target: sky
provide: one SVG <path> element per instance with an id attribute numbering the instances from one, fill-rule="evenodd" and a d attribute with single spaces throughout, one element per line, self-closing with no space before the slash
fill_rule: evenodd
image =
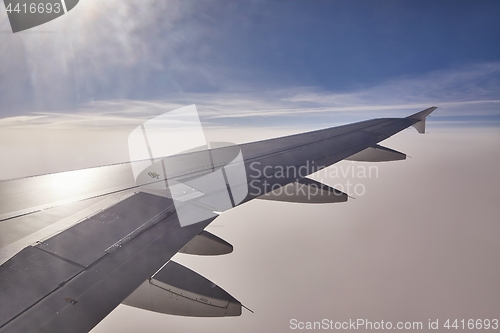
<path id="1" fill-rule="evenodd" d="M 500 24 L 496 16 L 500 5 L 495 1 L 340 1 L 316 1 L 313 5 L 306 1 L 253 1 L 243 2 L 221 1 L 108 1 L 84 0 L 72 11 L 58 19 L 25 32 L 12 35 L 4 8 L 0 8 L 1 54 L 3 64 L 0 69 L 0 115 L 4 117 L 24 115 L 54 113 L 70 114 L 94 111 L 122 112 L 134 107 L 138 101 L 163 103 L 166 108 L 194 103 L 209 115 L 217 113 L 246 119 L 218 120 L 226 124 L 244 124 L 250 121 L 247 113 L 256 112 L 272 117 L 269 109 L 286 111 L 288 117 L 294 114 L 293 109 L 324 110 L 364 111 L 367 106 L 385 112 L 438 104 L 447 108 L 435 117 L 467 116 L 492 117 L 497 120 L 500 56 Z M 271 124 L 280 123 L 273 118 Z"/>
<path id="2" fill-rule="evenodd" d="M 489 235 L 499 233 L 495 218 L 499 213 L 494 202 L 499 192 L 490 186 L 498 182 L 500 106 L 500 3 L 496 1 L 296 1 L 225 1 L 81 0 L 75 8 L 58 19 L 24 32 L 12 34 L 4 7 L 0 4 L 0 180 L 127 161 L 126 139 L 131 130 L 149 118 L 185 105 L 196 104 L 209 141 L 244 142 L 379 117 L 403 117 L 433 105 L 439 107 L 429 119 L 428 134 L 421 136 L 408 130 L 389 140 L 390 147 L 411 154 L 412 160 L 383 165 L 383 177 L 367 180 L 367 194 L 346 204 L 321 207 L 291 206 L 266 202 L 252 202 L 221 217 L 211 230 L 235 245 L 235 254 L 218 258 L 179 258 L 218 282 L 257 314 L 213 320 L 159 316 L 121 306 L 94 331 L 109 332 L 125 318 L 134 318 L 129 327 L 153 332 L 171 327 L 174 332 L 187 327 L 229 331 L 272 327 L 274 331 L 288 331 L 290 315 L 314 319 L 313 312 L 345 319 L 355 315 L 415 319 L 448 315 L 478 316 L 495 315 L 487 309 L 498 307 L 498 270 L 492 265 L 500 243 Z M 422 266 L 421 271 L 409 269 L 403 254 Z M 369 266 L 383 257 L 387 259 L 378 270 L 356 268 Z M 297 233 L 324 240 L 316 245 L 297 237 Z M 460 190 L 464 183 L 475 191 L 465 198 Z M 291 231 L 286 222 L 269 227 L 276 219 L 291 220 Z M 331 265 L 323 262 L 327 254 L 336 253 Z M 311 228 L 300 219 L 312 220 L 311 216 L 318 218 Z M 273 307 L 282 308 L 273 320 Z M 441 268 L 451 260 L 450 271 Z M 374 273 L 375 283 L 365 279 Z M 304 268 L 296 275 L 299 262 Z M 472 268 L 463 272 L 461 264 Z M 380 240 L 376 245 L 370 233 Z M 437 271 L 435 281 L 428 277 Z M 320 237 L 332 234 L 331 240 Z M 479 227 L 468 225 L 473 220 Z"/>

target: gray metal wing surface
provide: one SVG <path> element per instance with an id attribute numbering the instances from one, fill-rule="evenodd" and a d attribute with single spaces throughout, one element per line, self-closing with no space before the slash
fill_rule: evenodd
<path id="1" fill-rule="evenodd" d="M 36 245 L 27 247 L 1 266 L 0 271 L 0 323 L 2 332 L 88 332 L 187 243 L 204 229 L 210 221 L 205 221 L 186 227 L 180 227 L 171 200 L 143 192 L 139 192 L 106 210 Z"/>
<path id="2" fill-rule="evenodd" d="M 0 182 L 0 232 L 24 229 L 21 220 L 31 216 L 32 228 L 17 235 L 0 236 L 0 250 L 27 239 L 31 243 L 0 266 L 0 332 L 87 332 L 146 281 L 205 228 L 219 214 L 214 211 L 212 217 L 183 227 L 168 187 L 165 192 L 153 190 L 147 185 L 166 183 L 166 178 L 150 172 L 154 177 L 139 184 L 134 183 L 129 164 L 113 166 Z M 239 145 L 247 180 L 236 185 L 245 188 L 245 196 L 238 200 L 230 193 L 232 207 L 293 183 L 310 186 L 315 182 L 304 181 L 306 176 L 369 148 L 412 125 L 422 134 L 425 130 L 425 118 L 436 108 L 432 107 L 405 118 L 389 118 L 377 119 L 296 135 Z M 207 207 L 211 203 L 209 195 L 218 198 L 219 192 L 227 190 L 225 186 L 209 192 L 193 180 L 195 175 L 214 171 L 234 156 L 232 147 L 221 147 L 202 152 L 191 152 L 169 159 L 175 179 L 194 185 L 193 194 L 186 201 L 197 207 Z M 36 226 L 37 215 L 49 212 L 53 209 L 109 196 L 118 194 L 119 198 L 99 210 L 48 237 L 41 237 L 34 243 L 27 235 L 50 226 L 50 214 L 44 215 L 43 228 Z M 54 188 L 53 179 L 67 179 L 63 189 Z M 210 154 L 210 163 L 206 166 L 206 159 L 198 158 L 204 154 Z M 238 303 L 235 299 L 220 296 L 233 305 Z M 225 176 L 228 192 L 230 188 L 227 169 Z M 344 201 L 348 198 L 342 193 L 344 199 L 330 202 Z M 333 188 L 325 191 L 336 193 Z"/>

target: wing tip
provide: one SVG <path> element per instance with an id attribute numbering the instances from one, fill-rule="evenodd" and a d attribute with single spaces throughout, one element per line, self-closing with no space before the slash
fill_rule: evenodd
<path id="1" fill-rule="evenodd" d="M 423 121 L 427 118 L 426 117 L 430 115 L 433 111 L 437 109 L 437 108 L 435 105 L 424 110 L 418 112 L 407 117 L 407 118 L 416 120 Z"/>
<path id="2" fill-rule="evenodd" d="M 437 106 L 433 106 L 426 109 L 411 115 L 405 118 L 413 120 L 413 124 L 412 125 L 420 134 L 424 134 L 425 132 L 425 127 L 426 119 L 433 111 L 437 109 Z"/>

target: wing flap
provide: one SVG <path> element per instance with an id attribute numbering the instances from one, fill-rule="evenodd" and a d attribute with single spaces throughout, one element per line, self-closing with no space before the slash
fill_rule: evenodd
<path id="1" fill-rule="evenodd" d="M 141 229 L 146 228 L 166 217 L 168 213 L 175 211 L 172 201 L 166 198 L 142 192 L 140 192 L 107 209 L 96 214 L 89 218 L 43 242 L 37 246 L 45 251 L 59 256 L 83 266 L 88 267 L 107 253 L 111 252 L 132 237 L 140 233 Z"/>
<path id="2" fill-rule="evenodd" d="M 61 332 L 84 333 L 89 331 L 166 262 L 196 235 L 200 233 L 213 219 L 182 228 L 175 213 L 165 218 L 155 220 L 155 217 L 173 202 L 169 199 L 148 194 L 137 194 L 124 200 L 123 205 L 117 204 L 96 215 L 45 241 L 46 246 L 29 247 L 18 254 L 13 259 L 29 251 L 43 253 L 60 266 L 62 262 L 76 269 L 63 276 L 57 275 L 58 270 L 47 267 L 45 273 L 37 278 L 43 289 L 34 283 L 36 293 L 21 282 L 13 284 L 8 294 L 4 294 L 0 298 L 3 303 L 0 309 L 2 324 L 0 332 Z M 130 215 L 114 219 L 112 213 L 119 214 L 124 206 L 131 207 Z M 18 271 L 30 270 L 31 262 L 22 262 L 18 264 Z M 99 225 L 95 233 L 80 229 L 88 223 L 89 230 L 93 230 L 92 224 Z M 12 259 L 2 265 L 1 272 L 12 265 Z M 16 311 L 9 310 L 9 306 L 16 303 Z M 141 222 L 131 221 L 141 217 Z M 39 274 L 45 272 L 41 270 L 34 273 Z"/>
<path id="3" fill-rule="evenodd" d="M 68 262 L 35 247 L 29 246 L 24 249 L 0 267 L 0 328 L 29 308 L 58 288 L 83 270 L 81 266 Z"/>

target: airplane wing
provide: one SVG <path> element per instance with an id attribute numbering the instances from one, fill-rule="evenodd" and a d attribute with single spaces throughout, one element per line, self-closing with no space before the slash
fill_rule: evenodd
<path id="1" fill-rule="evenodd" d="M 218 216 L 218 205 L 224 198 L 229 204 L 228 209 L 253 199 L 311 203 L 331 203 L 348 201 L 347 194 L 306 177 L 343 159 L 359 161 L 387 161 L 404 159 L 406 155 L 377 144 L 411 125 L 421 133 L 425 133 L 425 119 L 436 107 L 432 107 L 405 118 L 382 118 L 296 135 L 239 145 L 236 152 L 243 157 L 240 164 L 244 171 L 245 182 L 235 181 L 236 167 L 228 162 L 234 158 L 234 147 L 223 147 L 183 154 L 170 159 L 157 160 L 145 171 L 148 176 L 138 183 L 131 174 L 130 165 L 124 164 L 0 182 L 0 254 L 10 258 L 0 266 L 0 332 L 88 332 L 121 303 L 157 312 L 190 316 L 232 316 L 241 314 L 241 303 L 215 284 L 194 272 L 170 260 L 177 252 L 204 255 L 224 254 L 232 251 L 232 245 L 203 230 Z M 165 169 L 173 165 L 176 188 L 167 182 Z M 225 186 L 216 186 L 206 179 L 213 180 L 216 172 L 223 176 Z M 59 210 L 59 214 L 71 214 L 74 219 L 58 220 L 51 212 Z M 181 218 L 195 214 L 197 223 L 183 224 Z M 210 156 L 210 165 L 200 164 L 202 154 Z M 206 177 L 201 181 L 195 175 Z"/>

